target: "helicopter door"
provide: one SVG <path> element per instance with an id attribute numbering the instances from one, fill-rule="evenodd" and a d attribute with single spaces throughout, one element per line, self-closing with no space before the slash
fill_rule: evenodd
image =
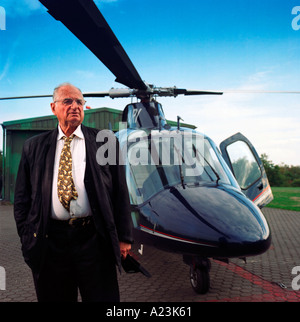
<path id="1" fill-rule="evenodd" d="M 260 209 L 273 200 L 273 196 L 263 164 L 254 147 L 247 138 L 240 133 L 238 133 L 225 140 L 220 144 L 222 155 L 235 177 L 245 195 L 256 204 Z"/>

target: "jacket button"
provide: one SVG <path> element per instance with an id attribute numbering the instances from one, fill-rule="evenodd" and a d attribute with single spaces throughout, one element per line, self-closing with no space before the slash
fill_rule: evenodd
<path id="1" fill-rule="evenodd" d="M 33 235 L 36 239 L 37 235 L 35 232 Z"/>
<path id="2" fill-rule="evenodd" d="M 45 238 L 48 238 L 48 235 L 46 233 Z"/>

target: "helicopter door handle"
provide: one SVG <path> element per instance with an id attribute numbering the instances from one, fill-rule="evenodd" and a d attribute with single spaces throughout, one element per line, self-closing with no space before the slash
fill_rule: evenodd
<path id="1" fill-rule="evenodd" d="M 262 190 L 263 188 L 263 184 L 261 183 L 257 186 L 258 190 Z"/>

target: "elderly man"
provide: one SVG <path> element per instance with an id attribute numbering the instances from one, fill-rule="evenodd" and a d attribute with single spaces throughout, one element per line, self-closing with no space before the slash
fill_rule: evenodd
<path id="1" fill-rule="evenodd" d="M 15 218 L 25 260 L 32 270 L 38 301 L 77 301 L 78 288 L 83 301 L 119 301 L 119 293 L 116 270 L 116 263 L 120 268 L 121 256 L 125 257 L 131 248 L 132 238 L 132 222 L 130 216 L 130 208 L 124 170 L 118 161 L 115 165 L 98 165 L 96 158 L 97 151 L 102 143 L 96 143 L 97 130 L 82 125 L 85 101 L 80 90 L 71 84 L 65 83 L 55 88 L 51 108 L 58 120 L 58 128 L 27 140 L 24 145 L 16 183 L 14 209 Z M 118 143 L 113 133 L 108 132 L 113 138 L 118 157 Z"/>

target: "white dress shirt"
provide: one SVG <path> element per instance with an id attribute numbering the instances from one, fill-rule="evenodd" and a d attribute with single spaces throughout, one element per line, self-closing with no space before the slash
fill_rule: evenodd
<path id="1" fill-rule="evenodd" d="M 64 141 L 61 137 L 65 136 L 59 125 L 58 128 L 58 133 L 54 166 L 52 192 L 52 211 L 51 218 L 59 220 L 67 220 L 73 217 L 83 217 L 91 215 L 91 210 L 86 190 L 84 184 L 84 179 L 86 164 L 86 149 L 84 136 L 80 125 L 73 133 L 75 136 L 71 142 L 72 166 L 72 175 L 75 186 L 78 193 L 78 197 L 76 200 L 72 199 L 70 203 L 70 213 L 63 207 L 58 198 L 57 188 L 58 172 L 60 157 L 62 149 L 64 145 Z"/>

